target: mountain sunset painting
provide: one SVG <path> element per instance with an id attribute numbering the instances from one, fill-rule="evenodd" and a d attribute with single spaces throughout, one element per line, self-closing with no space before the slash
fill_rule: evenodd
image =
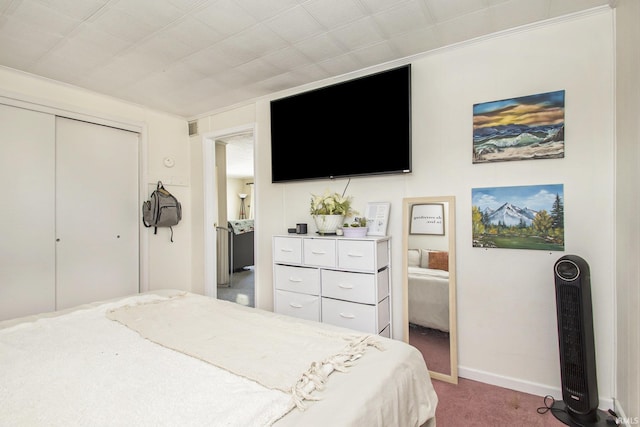
<path id="1" fill-rule="evenodd" d="M 482 163 L 506 161 L 564 158 L 564 122 L 565 90 L 476 104 L 473 107 L 473 163 Z"/>
<path id="2" fill-rule="evenodd" d="M 560 251 L 564 250 L 564 196 L 562 183 L 561 184 L 541 185 L 481 188 L 472 189 L 472 247 L 493 248 L 526 249 Z"/>

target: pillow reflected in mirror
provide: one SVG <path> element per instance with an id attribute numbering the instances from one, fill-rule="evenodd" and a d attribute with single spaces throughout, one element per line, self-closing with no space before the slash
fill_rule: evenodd
<path id="1" fill-rule="evenodd" d="M 420 265 L 420 251 L 417 249 L 409 249 L 408 252 L 407 262 L 409 267 L 419 267 Z"/>
<path id="2" fill-rule="evenodd" d="M 432 269 L 436 269 L 446 271 L 448 271 L 448 265 L 449 263 L 448 258 L 449 254 L 445 251 L 434 251 L 429 253 L 429 257 L 428 268 Z"/>

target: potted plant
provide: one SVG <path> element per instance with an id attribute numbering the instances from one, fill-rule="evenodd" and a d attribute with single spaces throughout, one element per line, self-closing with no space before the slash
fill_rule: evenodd
<path id="1" fill-rule="evenodd" d="M 343 222 L 345 217 L 355 214 L 351 207 L 351 197 L 346 197 L 337 193 L 333 193 L 328 190 L 322 195 L 316 195 L 312 194 L 310 206 L 310 211 L 315 223 L 319 234 L 335 234 L 336 230 Z"/>
<path id="2" fill-rule="evenodd" d="M 366 218 L 362 217 L 355 217 L 353 222 L 349 224 L 350 223 L 344 223 L 342 230 L 345 237 L 362 237 L 366 236 L 368 231 L 367 222 Z"/>

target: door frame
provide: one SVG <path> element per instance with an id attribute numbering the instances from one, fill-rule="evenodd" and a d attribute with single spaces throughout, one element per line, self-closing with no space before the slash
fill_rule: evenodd
<path id="1" fill-rule="evenodd" d="M 236 134 L 252 132 L 254 139 L 254 154 L 253 159 L 255 171 L 255 157 L 256 123 L 248 123 L 241 125 L 205 133 L 202 136 L 203 158 L 204 225 L 204 291 L 206 296 L 217 298 L 217 261 L 216 238 L 215 224 L 217 220 L 217 214 L 218 206 L 217 181 L 215 167 L 216 160 L 215 153 L 216 140 L 222 138 L 232 136 Z M 254 194 L 255 196 L 256 187 L 254 183 Z M 255 285 L 254 287 L 254 298 L 256 293 Z M 257 257 L 257 253 L 254 253 L 254 257 Z"/>

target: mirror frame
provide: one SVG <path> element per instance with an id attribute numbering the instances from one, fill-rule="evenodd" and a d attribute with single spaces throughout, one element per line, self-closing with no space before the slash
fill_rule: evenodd
<path id="1" fill-rule="evenodd" d="M 415 204 L 436 203 L 448 202 L 448 219 L 445 225 L 448 236 L 449 254 L 449 315 L 450 363 L 450 374 L 436 372 L 429 370 L 431 378 L 441 380 L 449 383 L 458 384 L 457 333 L 456 288 L 456 245 L 455 232 L 456 224 L 455 219 L 456 213 L 454 196 L 440 196 L 438 197 L 416 197 L 403 199 L 403 232 L 402 236 L 403 264 L 402 268 L 403 310 L 403 331 L 404 341 L 409 343 L 408 289 L 408 241 L 410 222 L 411 206 Z"/>

